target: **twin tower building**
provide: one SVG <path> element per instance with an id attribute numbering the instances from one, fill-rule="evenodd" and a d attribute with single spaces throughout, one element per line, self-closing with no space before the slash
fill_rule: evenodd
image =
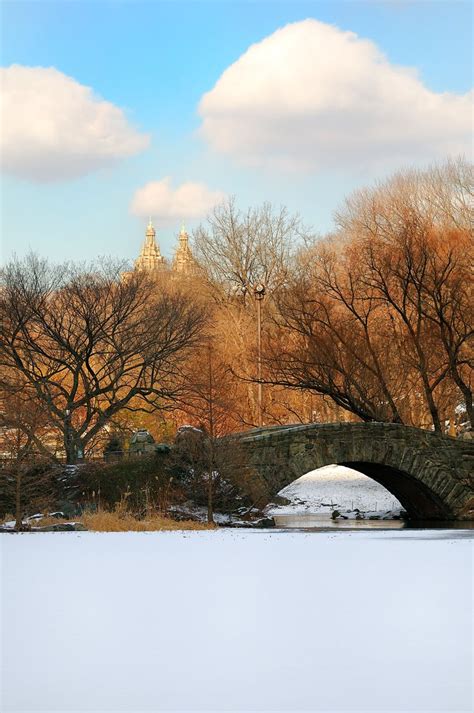
<path id="1" fill-rule="evenodd" d="M 145 240 L 139 256 L 135 261 L 135 269 L 150 272 L 155 274 L 159 271 L 170 270 L 181 275 L 195 275 L 198 270 L 198 266 L 195 260 L 189 245 L 189 236 L 183 225 L 179 234 L 178 241 L 178 245 L 174 257 L 170 266 L 164 256 L 161 255 L 160 248 L 156 241 L 156 232 L 150 219 L 145 235 Z"/>

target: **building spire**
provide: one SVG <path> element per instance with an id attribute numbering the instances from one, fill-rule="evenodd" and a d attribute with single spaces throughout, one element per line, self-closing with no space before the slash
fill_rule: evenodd
<path id="1" fill-rule="evenodd" d="M 161 255 L 159 247 L 156 242 L 156 233 L 150 216 L 145 235 L 145 240 L 140 254 L 135 263 L 136 269 L 145 270 L 154 270 L 164 268 L 165 258 Z"/>
<path id="2" fill-rule="evenodd" d="M 174 271 L 185 274 L 194 274 L 196 271 L 196 265 L 189 243 L 189 236 L 186 230 L 183 222 L 178 238 L 179 242 L 176 251 L 173 263 L 173 267 Z"/>

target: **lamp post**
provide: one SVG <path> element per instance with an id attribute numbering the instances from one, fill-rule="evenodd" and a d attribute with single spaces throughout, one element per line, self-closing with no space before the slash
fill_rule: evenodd
<path id="1" fill-rule="evenodd" d="M 258 395 L 258 423 L 259 427 L 263 427 L 263 414 L 262 381 L 262 361 L 261 338 L 261 310 L 262 304 L 265 294 L 265 286 L 261 283 L 257 283 L 254 287 L 254 295 L 256 300 L 257 310 L 257 349 L 258 353 L 257 360 Z"/>

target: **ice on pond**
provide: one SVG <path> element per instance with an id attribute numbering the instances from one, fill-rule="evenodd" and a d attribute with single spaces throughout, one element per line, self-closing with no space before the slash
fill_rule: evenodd
<path id="1" fill-rule="evenodd" d="M 0 541 L 2 580 L 3 710 L 66 713 L 74 711 L 202 711 L 261 711 L 357 711 L 366 713 L 424 711 L 451 713 L 471 710 L 472 654 L 472 542 L 456 533 L 402 531 L 393 533 L 363 532 L 308 533 L 247 530 L 222 530 L 205 532 L 4 534 Z"/>

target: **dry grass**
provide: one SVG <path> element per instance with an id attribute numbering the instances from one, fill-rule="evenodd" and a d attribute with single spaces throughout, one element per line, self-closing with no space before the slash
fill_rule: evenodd
<path id="1" fill-rule="evenodd" d="M 216 526 L 189 520 L 185 521 L 176 521 L 158 514 L 151 514 L 143 519 L 137 519 L 133 515 L 116 510 L 115 512 L 100 511 L 96 513 L 86 513 L 76 520 L 80 522 L 89 530 L 99 532 L 151 531 L 182 530 L 201 530 L 214 529 Z"/>
<path id="2" fill-rule="evenodd" d="M 204 530 L 215 529 L 216 525 L 189 520 L 183 521 L 177 521 L 157 513 L 151 513 L 143 519 L 138 519 L 118 506 L 113 512 L 104 511 L 85 513 L 80 516 L 68 519 L 45 517 L 40 520 L 31 522 L 32 527 L 42 527 L 71 522 L 81 522 L 89 531 L 100 532 L 121 532 L 134 531 L 138 532 L 184 530 Z M 9 515 L 4 518 L 4 523 L 15 518 Z"/>

